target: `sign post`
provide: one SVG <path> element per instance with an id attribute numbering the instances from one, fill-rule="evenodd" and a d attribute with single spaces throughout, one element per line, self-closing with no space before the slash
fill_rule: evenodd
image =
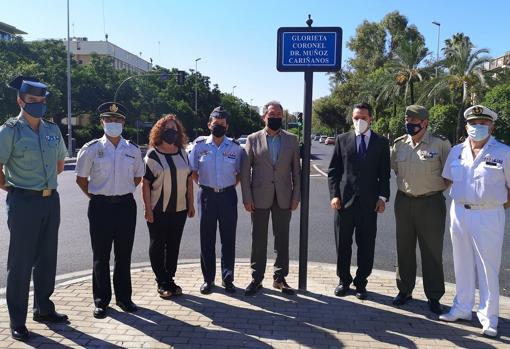
<path id="1" fill-rule="evenodd" d="M 342 31 L 340 27 L 312 27 L 313 20 L 308 14 L 307 27 L 282 27 L 277 30 L 277 70 L 281 72 L 304 72 L 304 84 L 303 133 L 304 147 L 302 155 L 300 228 L 299 263 L 299 276 L 298 289 L 305 291 L 307 286 L 308 236 L 309 214 L 310 161 L 311 141 L 311 127 L 313 84 L 313 72 L 331 72 L 340 70 L 341 66 Z"/>

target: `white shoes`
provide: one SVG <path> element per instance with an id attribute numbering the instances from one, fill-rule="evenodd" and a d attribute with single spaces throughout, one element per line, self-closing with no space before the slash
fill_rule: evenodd
<path id="1" fill-rule="evenodd" d="M 489 326 L 484 326 L 482 330 L 482 334 L 489 337 L 496 337 L 497 335 L 497 329 L 493 327 Z"/>
<path id="2" fill-rule="evenodd" d="M 465 320 L 470 321 L 472 318 L 472 314 L 465 315 L 463 316 L 455 312 L 450 311 L 449 313 L 446 313 L 439 316 L 439 320 L 449 322 L 454 322 L 458 320 Z"/>

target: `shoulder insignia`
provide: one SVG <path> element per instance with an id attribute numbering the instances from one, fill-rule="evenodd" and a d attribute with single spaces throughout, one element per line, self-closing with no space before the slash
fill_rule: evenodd
<path id="1" fill-rule="evenodd" d="M 98 142 L 99 140 L 100 139 L 95 139 L 93 140 L 92 140 L 86 143 L 85 145 L 88 146 L 92 145 Z"/>
<path id="2" fill-rule="evenodd" d="M 444 141 L 444 140 L 448 140 L 449 139 L 445 136 L 440 134 L 432 134 L 433 136 L 439 138 Z"/>
<path id="3" fill-rule="evenodd" d="M 202 139 L 201 139 L 195 142 L 195 144 L 201 143 L 205 142 L 206 138 Z"/>
<path id="4" fill-rule="evenodd" d="M 18 121 L 18 118 L 16 117 L 13 117 L 9 118 L 9 119 L 5 121 L 4 125 L 8 127 L 12 127 L 11 128 L 15 126 Z"/>
<path id="5" fill-rule="evenodd" d="M 56 126 L 58 125 L 54 122 L 50 120 L 46 119 L 44 119 L 44 123 L 45 122 L 49 124 L 51 124 Z"/>
<path id="6" fill-rule="evenodd" d="M 136 147 L 137 148 L 139 148 L 139 145 L 138 145 L 132 141 L 131 140 L 127 140 L 127 143 Z"/>
<path id="7" fill-rule="evenodd" d="M 398 137 L 394 140 L 394 144 L 400 141 L 403 141 L 407 136 L 407 134 L 403 135 L 399 137 Z"/>
<path id="8" fill-rule="evenodd" d="M 237 140 L 233 139 L 230 140 L 235 144 L 240 145 L 240 144 Z"/>

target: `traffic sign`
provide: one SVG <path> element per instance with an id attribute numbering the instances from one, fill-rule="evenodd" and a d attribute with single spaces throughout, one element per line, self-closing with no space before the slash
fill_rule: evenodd
<path id="1" fill-rule="evenodd" d="M 337 71 L 341 69 L 342 33 L 341 27 L 280 27 L 277 33 L 277 70 L 283 72 L 311 71 L 322 72 L 328 72 Z"/>

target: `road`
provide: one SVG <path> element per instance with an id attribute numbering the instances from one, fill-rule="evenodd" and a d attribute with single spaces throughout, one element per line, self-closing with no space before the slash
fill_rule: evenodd
<path id="1" fill-rule="evenodd" d="M 87 209 L 88 200 L 80 191 L 74 181 L 76 175 L 71 171 L 65 171 L 59 177 L 59 191 L 61 196 L 62 218 L 59 236 L 58 265 L 57 275 L 80 271 L 87 271 L 91 269 L 92 257 L 88 230 Z M 329 204 L 329 196 L 325 174 L 333 148 L 313 141 L 312 146 L 312 161 L 310 181 L 309 260 L 316 262 L 336 263 L 333 229 L 333 216 Z M 375 255 L 375 268 L 394 272 L 396 262 L 393 199 L 396 190 L 395 179 L 391 179 L 391 199 L 386 211 L 379 216 L 377 241 Z M 148 262 L 148 247 L 149 243 L 148 232 L 143 216 L 139 188 L 135 194 L 138 205 L 137 227 L 132 262 Z M 196 217 L 187 221 L 180 250 L 180 259 L 199 259 L 199 221 Z M 239 188 L 239 216 L 237 232 L 236 257 L 241 258 L 249 258 L 251 245 L 250 232 L 250 220 L 241 203 Z M 9 234 L 6 224 L 5 195 L 3 191 L 0 195 L 0 288 L 5 287 L 6 267 Z M 510 262 L 509 219 L 507 219 L 501 275 L 501 289 L 503 294 L 510 296 Z M 298 260 L 299 242 L 299 209 L 292 216 L 290 238 L 290 256 L 292 260 Z M 450 236 L 446 232 L 444 248 L 444 267 L 447 281 L 454 282 Z M 275 258 L 271 248 L 273 241 L 270 235 L 268 246 L 268 258 Z M 353 265 L 355 262 L 356 253 L 353 253 Z M 268 266 L 269 278 L 271 271 Z"/>

